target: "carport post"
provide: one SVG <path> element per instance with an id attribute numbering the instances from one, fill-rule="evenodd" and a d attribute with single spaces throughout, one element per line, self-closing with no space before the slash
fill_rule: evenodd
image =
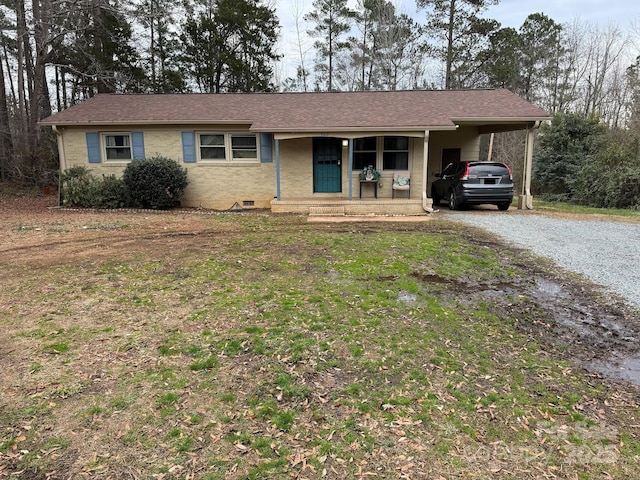
<path id="1" fill-rule="evenodd" d="M 527 135 L 525 149 L 523 189 L 523 193 L 520 197 L 518 204 L 518 209 L 533 209 L 533 198 L 531 194 L 531 182 L 532 172 L 533 152 L 535 133 L 541 124 L 537 120 L 531 128 L 527 130 Z"/>
<path id="2" fill-rule="evenodd" d="M 423 149 L 423 159 L 422 182 L 422 193 L 421 191 L 422 199 L 422 208 L 427 212 L 432 213 L 434 212 L 433 205 L 433 199 L 428 197 L 427 190 L 428 181 L 429 143 L 430 130 L 424 130 Z"/>

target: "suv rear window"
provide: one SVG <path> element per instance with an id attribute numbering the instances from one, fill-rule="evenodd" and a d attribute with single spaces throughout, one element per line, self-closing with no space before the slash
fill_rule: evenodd
<path id="1" fill-rule="evenodd" d="M 492 176 L 497 177 L 502 176 L 509 175 L 508 169 L 504 165 L 498 164 L 476 164 L 476 165 L 470 165 L 469 176 Z"/>

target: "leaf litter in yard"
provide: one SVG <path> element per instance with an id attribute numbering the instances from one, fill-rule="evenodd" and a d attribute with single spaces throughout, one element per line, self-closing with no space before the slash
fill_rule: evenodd
<path id="1" fill-rule="evenodd" d="M 611 361 L 609 349 L 620 355 L 634 355 L 638 313 L 603 297 L 592 286 L 520 251 L 509 249 L 485 234 L 437 220 L 424 223 L 309 224 L 300 216 L 272 216 L 263 212 L 234 213 L 62 211 L 47 209 L 47 197 L 22 210 L 15 200 L 0 219 L 5 236 L 1 241 L 3 288 L 0 292 L 0 387 L 0 478 L 238 478 L 635 478 L 640 453 L 637 388 L 592 368 L 599 361 Z"/>

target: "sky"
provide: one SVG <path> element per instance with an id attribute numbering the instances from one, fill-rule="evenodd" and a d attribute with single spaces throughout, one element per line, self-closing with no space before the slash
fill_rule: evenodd
<path id="1" fill-rule="evenodd" d="M 490 7 L 482 16 L 496 20 L 504 27 L 519 29 L 529 15 L 533 13 L 543 13 L 557 23 L 570 24 L 574 22 L 596 24 L 603 29 L 613 25 L 625 31 L 632 29 L 640 35 L 640 2 L 635 0 L 501 0 L 498 5 Z M 283 77 L 295 75 L 295 70 L 290 72 L 290 64 L 299 64 L 299 45 L 296 32 L 296 17 L 299 18 L 301 33 L 312 27 L 302 22 L 302 16 L 312 10 L 313 0 L 276 0 L 276 10 L 282 26 L 281 50 L 286 54 L 283 63 Z M 406 13 L 415 16 L 415 0 L 393 0 L 398 12 Z M 306 38 L 304 48 L 308 50 L 307 57 L 308 61 L 312 61 L 313 55 L 311 51 L 312 41 Z M 356 0 L 348 0 L 355 5 Z"/>
<path id="2" fill-rule="evenodd" d="M 485 16 L 499 21 L 503 27 L 510 27 L 519 28 L 530 13 L 543 13 L 558 23 L 572 23 L 575 19 L 583 22 L 596 23 L 603 26 L 610 24 L 615 24 L 626 29 L 633 19 L 640 20 L 640 4 L 635 0 L 508 0 L 503 0 L 497 5 L 489 8 Z"/>

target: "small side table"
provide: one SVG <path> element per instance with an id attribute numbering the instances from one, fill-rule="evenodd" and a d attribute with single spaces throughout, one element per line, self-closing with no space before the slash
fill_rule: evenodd
<path id="1" fill-rule="evenodd" d="M 362 198 L 362 192 L 363 184 L 369 184 L 373 185 L 374 189 L 374 195 L 377 200 L 377 198 L 378 180 L 360 180 L 359 187 L 359 197 Z"/>

